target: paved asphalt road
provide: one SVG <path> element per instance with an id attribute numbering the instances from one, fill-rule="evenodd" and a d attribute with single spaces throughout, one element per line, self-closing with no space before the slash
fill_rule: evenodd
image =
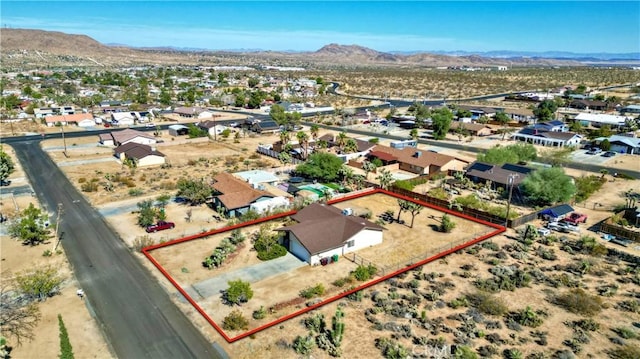
<path id="1" fill-rule="evenodd" d="M 94 313 L 114 352 L 120 358 L 224 358 L 214 348 L 171 301 L 169 296 L 147 269 L 137 260 L 100 215 L 78 192 L 40 147 L 36 140 L 12 144 L 37 196 L 50 212 L 56 212 L 59 203 L 63 206 L 62 222 L 60 226 L 63 246 L 80 285 L 87 295 L 87 304 Z"/>

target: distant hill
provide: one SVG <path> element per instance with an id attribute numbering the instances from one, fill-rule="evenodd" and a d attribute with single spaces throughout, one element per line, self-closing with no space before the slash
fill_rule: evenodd
<path id="1" fill-rule="evenodd" d="M 199 49 L 164 46 L 141 48 L 134 48 L 119 44 L 110 46 L 105 45 L 85 35 L 78 35 L 49 31 L 25 29 L 12 29 L 2 28 L 0 32 L 0 45 L 3 64 L 23 67 L 48 65 L 53 66 L 111 66 L 141 64 L 156 64 L 197 63 L 245 65 L 275 61 L 282 65 L 283 61 L 290 65 L 313 64 L 321 66 L 469 66 L 581 66 L 579 62 L 573 60 L 523 57 L 488 57 L 476 55 L 453 56 L 433 53 L 399 53 L 383 52 L 357 45 L 329 44 L 314 52 L 282 52 L 247 49 L 236 51 L 212 51 Z"/>

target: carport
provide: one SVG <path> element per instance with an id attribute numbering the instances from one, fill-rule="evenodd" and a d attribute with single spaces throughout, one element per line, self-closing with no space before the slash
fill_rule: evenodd
<path id="1" fill-rule="evenodd" d="M 556 220 L 563 218 L 568 214 L 574 211 L 574 210 L 570 205 L 566 204 L 551 207 L 543 210 L 539 212 L 538 216 L 540 217 L 552 219 Z"/>

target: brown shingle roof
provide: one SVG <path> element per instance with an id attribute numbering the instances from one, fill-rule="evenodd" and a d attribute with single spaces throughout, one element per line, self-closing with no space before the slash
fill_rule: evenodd
<path id="1" fill-rule="evenodd" d="M 481 130 L 486 128 L 491 129 L 491 127 L 484 124 L 474 123 L 465 123 L 457 121 L 452 121 L 450 125 L 450 130 L 455 130 L 461 127 L 463 129 L 475 132 L 477 132 Z"/>
<path id="2" fill-rule="evenodd" d="M 166 156 L 160 152 L 153 150 L 150 146 L 133 142 L 130 142 L 123 145 L 117 147 L 114 151 L 117 157 L 124 153 L 127 158 L 133 158 L 138 160 L 150 155 L 154 155 L 164 157 Z"/>
<path id="3" fill-rule="evenodd" d="M 363 218 L 352 216 L 343 215 L 339 209 L 330 205 L 315 203 L 304 208 L 290 218 L 300 223 L 276 229 L 283 231 L 291 231 L 306 249 L 312 255 L 343 246 L 345 242 L 364 229 L 382 230 L 384 228 Z"/>
<path id="4" fill-rule="evenodd" d="M 131 140 L 137 137 L 141 137 L 150 139 L 154 139 L 154 137 L 146 134 L 147 133 L 131 129 L 126 129 L 124 130 L 111 132 L 114 142 L 117 145 Z"/>
<path id="5" fill-rule="evenodd" d="M 214 176 L 214 184 L 211 186 L 222 195 L 217 196 L 218 200 L 229 210 L 245 207 L 249 205 L 254 201 L 261 197 L 274 197 L 273 195 L 267 192 L 254 189 L 251 185 L 244 181 L 237 178 L 229 173 L 224 172 Z"/>
<path id="6" fill-rule="evenodd" d="M 79 114 L 65 115 L 61 115 L 49 116 L 44 119 L 48 123 L 66 122 L 67 123 L 76 122 L 76 123 L 86 119 L 94 120 L 94 118 L 92 114 L 86 113 L 77 113 Z"/>
<path id="7" fill-rule="evenodd" d="M 399 162 L 405 163 L 424 168 L 434 165 L 440 167 L 441 167 L 456 159 L 455 157 L 429 151 L 417 149 L 412 147 L 407 147 L 402 149 L 398 149 L 380 145 L 376 145 L 373 149 L 373 151 L 387 153 L 397 158 Z M 420 153 L 420 155 L 416 157 L 416 153 Z"/>

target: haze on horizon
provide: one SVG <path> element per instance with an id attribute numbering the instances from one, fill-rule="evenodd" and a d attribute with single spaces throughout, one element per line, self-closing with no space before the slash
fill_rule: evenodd
<path id="1" fill-rule="evenodd" d="M 104 44 L 121 44 L 137 47 L 162 47 L 195 48 L 216 50 L 233 49 L 260 49 L 278 51 L 314 51 L 329 43 L 355 44 L 381 51 L 512 51 L 531 52 L 562 51 L 578 53 L 640 53 L 640 27 L 638 21 L 640 2 L 587 2 L 579 1 L 557 2 L 518 2 L 514 1 L 482 2 L 461 1 L 449 2 L 197 2 L 169 1 L 144 2 L 82 1 L 72 2 L 50 1 L 2 1 L 1 27 L 37 29 L 87 35 Z"/>

